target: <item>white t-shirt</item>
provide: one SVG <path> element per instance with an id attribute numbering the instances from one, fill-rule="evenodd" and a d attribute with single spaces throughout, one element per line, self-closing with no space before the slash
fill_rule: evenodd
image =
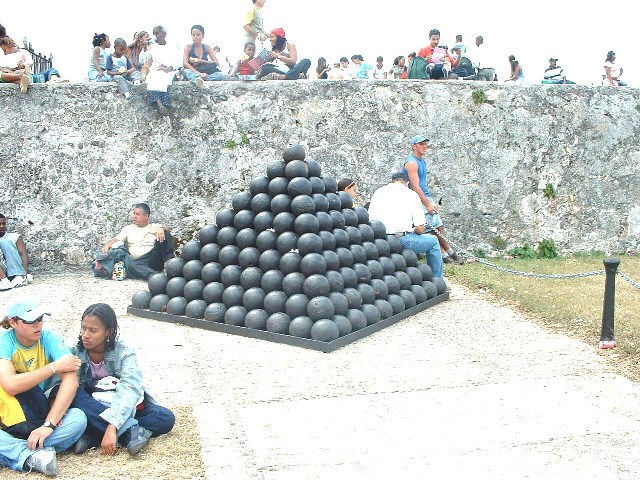
<path id="1" fill-rule="evenodd" d="M 369 219 L 381 221 L 385 225 L 387 234 L 391 234 L 401 232 L 412 232 L 414 227 L 426 224 L 426 219 L 420 198 L 417 193 L 406 187 L 401 182 L 393 182 L 380 188 L 373 195 L 369 207 Z"/>
<path id="2" fill-rule="evenodd" d="M 159 228 L 163 228 L 161 224 L 151 223 L 144 227 L 139 227 L 134 224 L 127 225 L 122 230 L 115 238 L 125 243 L 125 245 L 129 252 L 132 259 L 134 260 L 149 252 L 153 249 L 156 239 L 156 233 Z"/>

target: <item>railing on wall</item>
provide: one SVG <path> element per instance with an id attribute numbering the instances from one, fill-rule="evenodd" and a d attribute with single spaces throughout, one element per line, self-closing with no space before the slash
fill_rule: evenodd
<path id="1" fill-rule="evenodd" d="M 33 49 L 32 45 L 24 36 L 23 41 L 24 48 L 31 54 L 33 60 L 33 64 L 31 73 L 36 74 L 40 73 L 52 67 L 53 55 L 50 53 L 48 58 L 40 53 L 36 53 Z"/>

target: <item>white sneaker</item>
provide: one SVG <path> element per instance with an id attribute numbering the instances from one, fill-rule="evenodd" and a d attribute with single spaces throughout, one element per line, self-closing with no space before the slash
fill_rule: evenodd
<path id="1" fill-rule="evenodd" d="M 27 274 L 26 277 L 28 285 L 29 284 L 33 282 L 33 276 L 31 274 Z"/>
<path id="2" fill-rule="evenodd" d="M 21 275 L 17 275 L 11 280 L 10 285 L 11 283 L 11 288 L 15 288 L 25 286 L 27 285 L 27 279 Z"/>
<path id="3" fill-rule="evenodd" d="M 37 450 L 26 459 L 24 466 L 27 470 L 28 473 L 34 470 L 42 473 L 48 476 L 56 477 L 58 473 L 56 453 L 54 447 L 47 447 Z"/>
<path id="4" fill-rule="evenodd" d="M 200 77 L 199 77 L 195 79 L 195 83 L 199 88 L 203 88 L 204 86 L 204 82 L 202 78 Z"/>
<path id="5" fill-rule="evenodd" d="M 13 286 L 9 280 L 5 277 L 6 278 L 0 279 L 0 291 L 3 291 L 8 290 L 13 288 Z"/>

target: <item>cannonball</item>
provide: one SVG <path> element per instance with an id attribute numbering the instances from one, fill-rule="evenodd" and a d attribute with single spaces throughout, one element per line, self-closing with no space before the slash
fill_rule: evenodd
<path id="1" fill-rule="evenodd" d="M 233 306 L 226 311 L 224 317 L 224 323 L 229 325 L 236 326 L 244 326 L 244 323 L 247 312 L 246 308 L 237 304 L 236 306 Z"/>
<path id="2" fill-rule="evenodd" d="M 357 285 L 357 289 L 361 296 L 363 304 L 371 304 L 375 301 L 376 295 L 375 291 L 371 285 L 364 283 L 360 283 Z"/>
<path id="3" fill-rule="evenodd" d="M 217 240 L 218 245 L 222 248 L 228 245 L 235 245 L 236 236 L 238 232 L 236 228 L 232 226 L 227 226 L 220 229 L 218 233 Z"/>
<path id="4" fill-rule="evenodd" d="M 335 291 L 331 291 L 328 298 L 331 300 L 334 306 L 334 310 L 336 315 L 346 315 L 347 310 L 349 309 L 349 305 L 348 301 L 346 297 L 343 293 Z"/>
<path id="5" fill-rule="evenodd" d="M 358 308 L 352 308 L 348 310 L 346 316 L 352 327 L 352 331 L 356 331 L 363 328 L 367 326 L 367 318 L 363 311 Z"/>
<path id="6" fill-rule="evenodd" d="M 311 196 L 305 195 L 298 195 L 292 199 L 290 210 L 295 216 L 305 213 L 315 213 L 315 204 Z"/>
<path id="7" fill-rule="evenodd" d="M 321 177 L 325 185 L 325 192 L 332 193 L 336 193 L 338 188 L 337 181 L 334 177 L 328 176 L 323 176 Z"/>
<path id="8" fill-rule="evenodd" d="M 344 288 L 343 293 L 348 303 L 348 309 L 359 309 L 362 304 L 362 298 L 359 291 L 354 288 Z"/>
<path id="9" fill-rule="evenodd" d="M 186 307 L 188 303 L 186 298 L 181 296 L 177 296 L 170 299 L 166 306 L 166 313 L 172 315 L 184 315 L 186 311 Z"/>
<path id="10" fill-rule="evenodd" d="M 253 195 L 249 192 L 244 191 L 237 194 L 233 196 L 232 201 L 232 207 L 235 212 L 239 212 L 243 210 L 249 210 L 251 207 L 251 202 Z"/>
<path id="11" fill-rule="evenodd" d="M 216 224 L 220 230 L 225 227 L 232 226 L 235 214 L 232 208 L 223 208 L 217 212 L 216 217 Z"/>
<path id="12" fill-rule="evenodd" d="M 220 250 L 220 246 L 216 243 L 210 243 L 203 246 L 200 251 L 200 260 L 204 263 L 202 264 L 207 264 L 211 262 L 218 262 L 218 257 Z"/>
<path id="13" fill-rule="evenodd" d="M 268 193 L 259 193 L 252 198 L 251 205 L 251 210 L 256 214 L 257 214 L 263 211 L 268 211 L 270 207 L 271 197 Z"/>
<path id="14" fill-rule="evenodd" d="M 376 238 L 373 242 L 378 252 L 378 256 L 389 256 L 391 252 L 390 253 L 390 248 L 388 242 L 384 239 L 380 239 Z"/>
<path id="15" fill-rule="evenodd" d="M 422 286 L 427 294 L 427 298 L 430 299 L 436 297 L 438 294 L 437 289 L 435 285 L 432 281 L 426 280 L 422 282 Z"/>
<path id="16" fill-rule="evenodd" d="M 307 233 L 311 233 L 315 234 L 319 232 L 320 227 L 318 218 L 314 214 L 308 213 L 302 213 L 295 218 L 294 225 L 294 230 L 298 235 L 302 235 Z"/>
<path id="17" fill-rule="evenodd" d="M 291 335 L 300 338 L 311 338 L 311 330 L 314 323 L 308 316 L 300 316 L 293 319 L 289 325 L 289 335 Z"/>
<path id="18" fill-rule="evenodd" d="M 410 289 L 411 284 L 411 279 L 405 272 L 401 271 L 396 271 L 393 275 L 397 278 L 401 289 L 405 289 L 406 290 Z"/>
<path id="19" fill-rule="evenodd" d="M 278 269 L 280 261 L 282 255 L 278 251 L 274 249 L 269 249 L 271 250 L 266 250 L 260 254 L 258 267 L 263 271 L 267 271 L 271 270 Z"/>
<path id="20" fill-rule="evenodd" d="M 220 282 L 221 274 L 223 267 L 222 265 L 216 262 L 209 262 L 203 266 L 201 271 L 200 278 L 207 284 L 214 282 Z"/>
<path id="21" fill-rule="evenodd" d="M 318 221 L 320 231 L 329 231 L 333 229 L 333 222 L 331 216 L 326 212 L 318 211 L 314 214 Z"/>
<path id="22" fill-rule="evenodd" d="M 286 177 L 276 177 L 269 182 L 268 193 L 272 198 L 280 194 L 287 194 L 289 181 Z"/>
<path id="23" fill-rule="evenodd" d="M 221 283 L 216 281 L 206 284 L 203 290 L 202 295 L 203 300 L 208 304 L 215 303 L 222 303 L 222 295 L 226 287 Z"/>
<path id="24" fill-rule="evenodd" d="M 251 195 L 255 196 L 259 193 L 268 193 L 268 187 L 270 179 L 266 176 L 261 176 L 255 178 L 251 180 L 249 187 Z"/>
<path id="25" fill-rule="evenodd" d="M 408 249 L 404 248 L 406 249 L 402 249 L 401 254 L 405 259 L 405 261 L 408 267 L 416 267 L 418 263 L 418 261 L 417 254 L 412 250 Z"/>
<path id="26" fill-rule="evenodd" d="M 309 276 L 315 274 L 325 274 L 327 270 L 327 266 L 326 262 L 324 258 L 321 254 L 317 253 L 309 253 L 302 257 L 300 266 L 300 270 L 305 276 Z"/>
<path id="27" fill-rule="evenodd" d="M 309 177 L 308 166 L 304 161 L 300 160 L 293 160 L 286 164 L 285 169 L 285 177 L 290 180 L 297 177 Z"/>
<path id="28" fill-rule="evenodd" d="M 291 198 L 293 198 L 299 195 L 305 195 L 309 196 L 312 195 L 313 191 L 311 183 L 309 179 L 302 177 L 297 177 L 291 179 L 288 183 L 287 189 L 286 191 Z"/>
<path id="29" fill-rule="evenodd" d="M 218 226 L 214 224 L 208 224 L 201 228 L 198 234 L 198 239 L 202 246 L 216 242 L 217 234 L 219 230 Z"/>
<path id="30" fill-rule="evenodd" d="M 271 212 L 274 216 L 280 213 L 289 211 L 291 206 L 291 198 L 287 193 L 282 193 L 274 196 L 271 201 Z"/>
<path id="31" fill-rule="evenodd" d="M 349 243 L 352 244 L 361 244 L 362 241 L 362 237 L 360 231 L 357 227 L 351 226 L 346 226 L 345 228 L 345 232 L 346 232 L 349 238 Z"/>
<path id="32" fill-rule="evenodd" d="M 320 163 L 313 159 L 306 158 L 306 162 L 309 170 L 309 176 L 316 177 L 320 177 L 321 175 L 321 167 Z"/>
<path id="33" fill-rule="evenodd" d="M 263 288 L 255 287 L 250 288 L 243 293 L 242 300 L 242 305 L 248 310 L 263 309 L 266 293 Z M 266 322 L 266 316 L 265 319 Z"/>
<path id="34" fill-rule="evenodd" d="M 361 245 L 355 244 L 351 244 L 350 246 L 349 244 L 349 249 L 353 255 L 354 263 L 365 263 L 367 259 L 366 251 L 364 249 Z"/>
<path id="35" fill-rule="evenodd" d="M 246 228 L 253 228 L 253 222 L 255 217 L 255 213 L 251 210 L 244 209 L 246 210 L 241 210 L 236 213 L 234 219 L 234 227 L 239 231 Z"/>
<path id="36" fill-rule="evenodd" d="M 307 307 L 309 300 L 307 296 L 303 294 L 294 294 L 287 299 L 285 306 L 285 311 L 291 318 L 295 318 L 299 316 L 303 316 L 307 314 Z"/>
<path id="37" fill-rule="evenodd" d="M 352 327 L 351 323 L 348 318 L 342 315 L 337 314 L 332 317 L 333 322 L 337 325 L 339 332 L 339 336 L 341 337 L 348 334 L 352 332 Z"/>
<path id="38" fill-rule="evenodd" d="M 279 235 L 276 241 L 276 249 L 283 255 L 288 252 L 296 248 L 297 244 L 298 238 L 297 234 L 291 231 L 287 231 Z"/>
<path id="39" fill-rule="evenodd" d="M 327 200 L 329 206 L 329 210 L 340 211 L 342 207 L 342 202 L 341 204 L 340 196 L 335 193 L 325 193 L 325 196 Z"/>
<path id="40" fill-rule="evenodd" d="M 185 315 L 190 318 L 203 319 L 204 317 L 204 313 L 208 305 L 201 299 L 194 299 L 187 304 L 185 308 Z"/>
<path id="41" fill-rule="evenodd" d="M 372 325 L 380 321 L 383 318 L 380 311 L 375 305 L 368 303 L 363 304 L 360 310 L 364 313 L 365 317 L 366 317 L 367 325 Z"/>
<path id="42" fill-rule="evenodd" d="M 370 243 L 375 246 L 374 242 L 375 240 L 375 235 L 373 229 L 367 224 L 359 224 L 357 227 L 361 234 L 363 244 L 366 243 Z M 377 253 L 377 247 L 376 250 Z"/>
<path id="43" fill-rule="evenodd" d="M 338 228 L 334 228 L 331 233 L 332 233 L 335 239 L 337 248 L 349 248 L 349 236 L 345 230 Z"/>
<path id="44" fill-rule="evenodd" d="M 198 259 L 193 259 L 195 260 L 190 260 L 186 262 L 183 268 L 183 277 L 188 281 L 194 279 L 199 279 L 201 276 L 201 272 L 203 267 L 203 263 Z"/>
<path id="45" fill-rule="evenodd" d="M 356 206 L 352 208 L 355 212 L 358 218 L 358 223 L 368 225 L 369 223 L 370 218 L 369 217 L 369 213 L 367 209 L 361 206 Z M 375 231 L 374 233 L 374 239 L 375 237 Z M 373 227 L 372 230 L 373 232 Z"/>
<path id="46" fill-rule="evenodd" d="M 415 285 L 421 285 L 421 284 L 423 280 L 422 274 L 418 268 L 410 266 L 409 265 L 405 271 L 410 278 L 411 279 L 411 283 Z"/>
<path id="47" fill-rule="evenodd" d="M 285 162 L 290 162 L 295 160 L 299 160 L 301 161 L 305 159 L 306 154 L 304 148 L 301 144 L 297 143 L 292 143 L 287 145 L 283 150 L 283 154 L 282 155 Z"/>
<path id="48" fill-rule="evenodd" d="M 321 194 L 325 193 L 325 186 L 324 182 L 320 177 L 316 176 L 311 176 L 311 174 L 309 179 L 312 187 L 312 193 L 316 193 Z"/>
<path id="49" fill-rule="evenodd" d="M 255 215 L 253 223 L 255 231 L 259 233 L 265 230 L 269 229 L 273 227 L 273 222 L 275 215 L 271 212 L 267 211 L 263 211 Z"/>
<path id="50" fill-rule="evenodd" d="M 356 274 L 358 279 L 358 283 L 368 283 L 371 279 L 371 272 L 365 264 L 359 263 L 354 263 L 353 267 L 352 267 Z"/>
<path id="51" fill-rule="evenodd" d="M 339 271 L 342 277 L 345 288 L 353 288 L 357 287 L 358 281 L 358 276 L 354 270 L 350 267 L 341 267 Z"/>
<path id="52" fill-rule="evenodd" d="M 383 299 L 376 299 L 374 302 L 374 306 L 380 311 L 381 315 L 381 319 L 385 319 L 393 316 L 393 308 L 391 304 L 387 300 Z"/>
<path id="53" fill-rule="evenodd" d="M 238 285 L 240 281 L 240 276 L 243 270 L 237 265 L 229 265 L 224 267 L 221 273 L 221 283 L 226 287 L 233 285 Z"/>
<path id="54" fill-rule="evenodd" d="M 155 273 L 150 275 L 147 282 L 149 291 L 153 296 L 166 293 L 166 286 L 169 280 L 168 276 L 164 272 Z"/>
<path id="55" fill-rule="evenodd" d="M 184 288 L 188 281 L 182 277 L 175 277 L 168 280 L 166 287 L 166 294 L 171 298 L 183 296 Z"/>
<path id="56" fill-rule="evenodd" d="M 255 247 L 246 247 L 240 251 L 238 258 L 238 265 L 243 269 L 250 267 L 257 267 L 259 263 L 259 259 L 261 254 L 259 250 Z"/>
<path id="57" fill-rule="evenodd" d="M 285 167 L 286 165 L 284 161 L 276 161 L 268 164 L 267 167 L 267 176 L 269 180 L 278 177 L 285 177 Z"/>
<path id="58" fill-rule="evenodd" d="M 293 229 L 295 219 L 295 215 L 290 212 L 281 212 L 274 217 L 273 224 L 273 228 L 278 235 L 288 231 L 292 231 Z"/>
<path id="59" fill-rule="evenodd" d="M 334 230 L 334 234 L 336 229 L 344 230 L 342 229 L 344 229 L 346 225 L 344 216 L 341 211 L 335 210 L 331 210 L 330 209 L 329 214 L 332 220 L 332 226 Z"/>
<path id="60" fill-rule="evenodd" d="M 382 279 L 384 275 L 384 270 L 382 266 L 379 261 L 375 260 L 367 260 L 365 264 L 369 269 L 372 279 Z"/>
<path id="61" fill-rule="evenodd" d="M 376 240 L 377 239 L 385 239 L 385 241 L 387 236 L 386 233 L 386 228 L 384 224 L 380 221 L 376 220 L 371 220 L 370 219 L 369 224 L 372 228 L 374 232 Z M 367 222 L 363 222 L 361 223 L 365 223 Z"/>
<path id="62" fill-rule="evenodd" d="M 418 264 L 417 269 L 421 272 L 423 281 L 431 281 L 433 277 L 432 270 L 430 266 L 425 262 L 423 262 Z"/>
<path id="63" fill-rule="evenodd" d="M 304 256 L 310 253 L 318 253 L 322 252 L 323 245 L 321 237 L 317 234 L 313 233 L 304 233 L 298 238 L 297 245 L 298 252 L 303 256 Z"/>
<path id="64" fill-rule="evenodd" d="M 263 272 L 260 285 L 265 292 L 278 291 L 282 290 L 282 286 L 285 274 L 281 271 L 276 269 Z"/>
<path id="65" fill-rule="evenodd" d="M 131 304 L 133 308 L 142 309 L 148 309 L 149 307 L 150 301 L 153 296 L 148 290 L 141 290 L 135 293 L 134 293 L 131 300 Z"/>
<path id="66" fill-rule="evenodd" d="M 400 284 L 397 278 L 393 275 L 384 275 L 383 280 L 385 283 L 387 287 L 389 294 L 396 294 L 399 292 L 400 288 Z"/>
<path id="67" fill-rule="evenodd" d="M 318 296 L 328 296 L 331 290 L 331 287 L 329 281 L 325 276 L 318 274 L 313 274 L 305 279 L 303 286 L 303 291 L 307 297 L 311 299 Z"/>
<path id="68" fill-rule="evenodd" d="M 241 272 L 240 279 L 240 285 L 246 290 L 255 287 L 261 287 L 262 271 L 257 267 L 248 267 Z"/>
<path id="69" fill-rule="evenodd" d="M 405 306 L 404 301 L 399 295 L 395 294 L 390 294 L 387 299 L 387 300 L 392 307 L 392 310 L 394 315 L 400 313 L 405 310 Z"/>
<path id="70" fill-rule="evenodd" d="M 221 303 L 211 303 L 206 307 L 204 314 L 204 320 L 209 321 L 220 323 L 224 322 L 224 318 L 227 308 Z"/>
<path id="71" fill-rule="evenodd" d="M 396 272 L 397 271 L 405 271 L 407 267 L 406 260 L 401 254 L 395 253 L 391 253 L 390 257 L 394 264 Z"/>
<path id="72" fill-rule="evenodd" d="M 289 332 L 289 326 L 291 322 L 291 317 L 283 312 L 273 312 L 268 318 L 266 322 L 266 330 L 270 332 L 280 334 L 287 335 Z"/>
<path id="73" fill-rule="evenodd" d="M 345 219 L 345 225 L 348 226 L 352 226 L 354 227 L 358 225 L 358 219 L 356 214 L 352 209 L 344 208 L 341 211 Z"/>
<path id="74" fill-rule="evenodd" d="M 245 317 L 244 323 L 246 328 L 251 328 L 259 330 L 266 330 L 266 323 L 269 316 L 263 309 L 257 309 L 249 310 Z"/>
<path id="75" fill-rule="evenodd" d="M 279 265 L 279 269 L 286 275 L 295 272 L 300 272 L 300 266 L 302 258 L 300 254 L 296 252 L 288 252 L 281 256 Z"/>
<path id="76" fill-rule="evenodd" d="M 282 291 L 274 291 L 267 293 L 264 299 L 264 308 L 270 315 L 277 312 L 284 312 L 287 298 L 287 295 Z"/>
<path id="77" fill-rule="evenodd" d="M 395 271 L 395 265 L 393 261 L 388 257 L 379 257 L 378 261 L 379 261 L 383 268 L 385 276 L 386 275 L 390 275 L 394 273 Z"/>
<path id="78" fill-rule="evenodd" d="M 181 276 L 184 264 L 186 263 L 184 259 L 180 257 L 175 257 L 169 259 L 165 261 L 164 266 L 165 272 L 168 278 L 171 278 Z"/>
<path id="79" fill-rule="evenodd" d="M 349 193 L 345 191 L 338 191 L 337 194 L 340 200 L 342 209 L 352 209 L 353 205 L 353 200 Z"/>
<path id="80" fill-rule="evenodd" d="M 344 289 L 344 280 L 342 276 L 338 271 L 334 270 L 330 270 L 326 272 L 325 276 L 328 280 L 330 285 L 330 290 L 339 292 Z"/>
<path id="81" fill-rule="evenodd" d="M 201 246 L 199 240 L 192 240 L 186 243 L 185 243 L 182 249 L 181 256 L 186 262 L 191 261 L 189 260 L 199 259 Z"/>
<path id="82" fill-rule="evenodd" d="M 150 301 L 149 306 L 149 311 L 162 312 L 165 308 L 170 299 L 170 297 L 164 293 L 160 293 L 153 296 Z"/>
<path id="83" fill-rule="evenodd" d="M 318 234 L 322 242 L 322 250 L 330 250 L 335 251 L 337 245 L 336 244 L 335 236 L 329 231 L 321 230 Z"/>
<path id="84" fill-rule="evenodd" d="M 446 284 L 444 278 L 440 277 L 433 277 L 432 281 L 433 283 L 436 287 L 438 295 L 442 294 L 446 292 Z"/>
<path id="85" fill-rule="evenodd" d="M 202 299 L 202 291 L 204 290 L 205 284 L 203 281 L 198 278 L 194 278 L 193 280 L 189 280 L 184 286 L 184 296 L 189 302 L 192 300 Z"/>
<path id="86" fill-rule="evenodd" d="M 227 245 L 221 249 L 218 256 L 219 264 L 224 267 L 231 265 L 237 265 L 239 257 L 240 252 L 240 248 L 235 245 Z"/>
<path id="87" fill-rule="evenodd" d="M 312 198 L 314 202 L 315 206 L 315 211 L 318 212 L 322 211 L 323 212 L 328 212 L 330 208 L 329 207 L 329 203 L 326 196 L 322 194 L 312 194 Z"/>
<path id="88" fill-rule="evenodd" d="M 256 246 L 260 252 L 264 252 L 268 250 L 275 250 L 278 234 L 274 231 L 270 230 L 266 230 L 259 233 L 256 238 Z"/>
<path id="89" fill-rule="evenodd" d="M 245 290 L 239 285 L 232 285 L 223 290 L 222 301 L 225 307 L 229 308 L 233 306 L 243 305 L 243 297 Z"/>
<path id="90" fill-rule="evenodd" d="M 343 247 L 339 247 L 335 250 L 340 262 L 340 266 L 345 267 L 352 267 L 354 260 L 352 252 L 347 248 Z"/>
<path id="91" fill-rule="evenodd" d="M 282 289 L 287 296 L 291 296 L 298 293 L 303 293 L 303 287 L 306 277 L 300 272 L 291 272 L 293 273 L 286 274 L 283 280 L 283 285 Z"/>
<path id="92" fill-rule="evenodd" d="M 396 235 L 386 235 L 386 239 L 390 247 L 391 253 L 395 253 L 399 254 L 402 250 L 402 245 L 398 237 L 394 236 Z"/>
<path id="93" fill-rule="evenodd" d="M 419 304 L 424 302 L 428 299 L 428 295 L 424 288 L 423 288 L 421 284 L 419 285 L 411 285 L 410 291 L 413 293 L 416 300 L 416 303 Z"/>
<path id="94" fill-rule="evenodd" d="M 376 299 L 380 299 L 385 300 L 388 296 L 389 292 L 388 288 L 386 284 L 383 280 L 379 279 L 372 279 L 370 284 L 374 291 Z"/>
<path id="95" fill-rule="evenodd" d="M 368 260 L 376 260 L 380 257 L 379 256 L 378 250 L 374 243 L 366 241 L 363 241 L 362 246 L 363 247 L 365 251 L 366 257 Z"/>
<path id="96" fill-rule="evenodd" d="M 340 265 L 340 260 L 336 252 L 332 250 L 325 250 L 321 252 L 326 264 L 326 269 L 329 270 L 336 270 L 336 271 L 340 268 L 341 264 Z"/>
<path id="97" fill-rule="evenodd" d="M 328 319 L 332 317 L 335 313 L 335 308 L 332 301 L 328 297 L 324 296 L 317 296 L 310 299 L 307 305 L 307 314 L 311 320 L 316 321 L 323 319 Z"/>
<path id="98" fill-rule="evenodd" d="M 409 309 L 415 306 L 416 304 L 416 300 L 415 296 L 412 291 L 404 289 L 401 289 L 397 295 L 401 296 L 405 304 L 405 309 Z"/>

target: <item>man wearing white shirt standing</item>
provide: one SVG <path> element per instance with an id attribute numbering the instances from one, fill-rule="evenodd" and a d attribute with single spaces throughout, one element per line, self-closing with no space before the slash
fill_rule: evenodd
<path id="1" fill-rule="evenodd" d="M 493 60 L 488 54 L 487 47 L 483 46 L 484 42 L 482 36 L 478 36 L 475 41 L 476 47 L 473 51 L 471 59 L 477 70 L 477 75 L 472 79 L 486 81 L 494 81 L 495 77 L 495 68 L 493 65 Z"/>
<path id="2" fill-rule="evenodd" d="M 402 171 L 393 174 L 391 183 L 380 188 L 373 194 L 369 208 L 369 219 L 381 221 L 385 225 L 387 234 L 391 234 L 398 237 L 403 248 L 407 248 L 418 254 L 426 253 L 427 261 L 435 277 L 443 277 L 443 263 L 439 243 L 436 237 L 426 233 L 426 219 L 420 198 L 417 193 L 408 188 L 409 178 L 406 172 Z"/>

